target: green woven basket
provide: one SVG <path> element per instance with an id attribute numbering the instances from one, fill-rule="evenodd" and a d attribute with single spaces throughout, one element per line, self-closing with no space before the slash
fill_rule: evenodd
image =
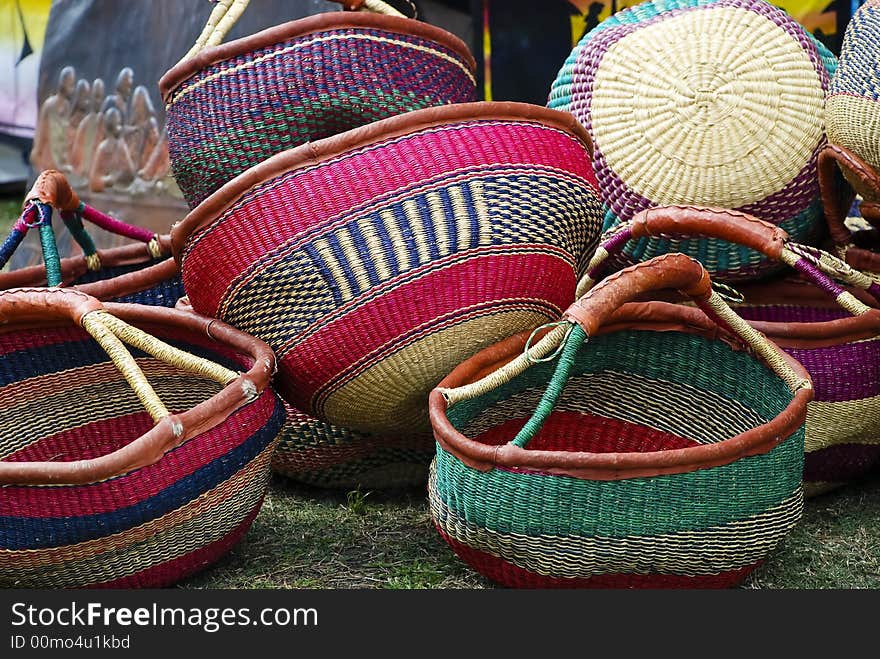
<path id="1" fill-rule="evenodd" d="M 766 557 L 799 520 L 802 511 L 803 423 L 813 387 L 805 369 L 735 315 L 714 291 L 704 268 L 687 256 L 672 253 L 629 268 L 603 281 L 567 311 L 564 319 L 531 349 L 529 335 L 518 335 L 485 350 L 460 365 L 431 393 L 431 418 L 438 446 L 429 481 L 430 507 L 436 527 L 457 554 L 479 572 L 501 584 L 518 587 L 726 587 L 738 583 Z M 623 305 L 640 294 L 667 287 L 687 293 L 719 325 L 710 332 L 689 327 L 684 314 L 678 319 L 652 320 L 649 305 Z"/>

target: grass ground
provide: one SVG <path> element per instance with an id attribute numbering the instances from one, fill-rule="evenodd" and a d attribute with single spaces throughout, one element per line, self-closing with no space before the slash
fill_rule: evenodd
<path id="1" fill-rule="evenodd" d="M 492 585 L 460 562 L 432 528 L 423 489 L 391 493 L 368 492 L 330 493 L 274 478 L 260 514 L 244 540 L 222 562 L 181 584 L 181 588 L 484 588 Z M 777 589 L 880 588 L 880 473 L 873 479 L 807 501 L 804 517 L 790 536 L 744 584 L 745 588 Z M 4 236 L 18 212 L 20 200 L 0 200 L 0 233 Z"/>
<path id="2" fill-rule="evenodd" d="M 423 491 L 419 490 L 390 494 L 370 493 L 331 494 L 276 478 L 272 482 L 265 506 L 242 543 L 217 565 L 180 585 L 184 588 L 477 588 L 493 587 L 456 558 L 432 527 Z M 768 589 L 880 589 L 880 474 L 877 478 L 808 500 L 803 519 L 788 538 L 745 583 L 743 588 Z"/>

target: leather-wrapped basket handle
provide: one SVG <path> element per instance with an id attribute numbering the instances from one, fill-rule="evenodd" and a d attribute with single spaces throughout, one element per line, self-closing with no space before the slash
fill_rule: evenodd
<path id="1" fill-rule="evenodd" d="M 469 466 L 484 472 L 496 466 L 528 468 L 574 476 L 609 480 L 664 473 L 677 473 L 701 466 L 724 464 L 738 457 L 767 451 L 792 433 L 804 422 L 807 402 L 812 399 L 812 383 L 805 369 L 735 314 L 712 288 L 709 276 L 701 264 L 688 256 L 674 253 L 660 256 L 625 269 L 603 281 L 566 311 L 564 320 L 542 338 L 537 347 L 546 343 L 544 353 L 555 348 L 554 357 L 559 356 L 556 368 L 534 412 L 514 438 L 505 444 L 489 446 L 467 438 L 453 426 L 447 415 L 449 406 L 485 395 L 510 382 L 529 367 L 534 360 L 529 354 L 529 340 L 525 341 L 524 352 L 495 371 L 485 374 L 483 363 L 499 363 L 520 341 L 519 336 L 487 349 L 463 363 L 432 391 L 429 398 L 430 417 L 438 442 Z M 605 454 L 526 450 L 526 446 L 540 430 L 558 402 L 584 341 L 595 335 L 603 324 L 613 324 L 620 319 L 619 309 L 638 295 L 666 288 L 675 288 L 692 297 L 711 320 L 722 330 L 725 340 L 734 338 L 758 355 L 793 393 L 793 398 L 784 411 L 772 420 L 719 444 L 663 452 Z M 469 374 L 476 374 L 480 379 L 473 381 Z"/>
<path id="2" fill-rule="evenodd" d="M 194 356 L 170 345 L 122 321 L 108 313 L 102 302 L 80 291 L 61 288 L 26 288 L 0 291 L 0 324 L 17 324 L 50 320 L 68 320 L 86 330 L 102 347 L 133 389 L 156 423 L 171 415 L 123 343 L 127 343 L 177 367 L 212 379 L 224 385 L 237 378 L 238 374 L 209 360 Z"/>
<path id="3" fill-rule="evenodd" d="M 30 190 L 25 197 L 25 204 L 36 201 L 46 204 L 60 211 L 76 211 L 80 205 L 80 199 L 70 184 L 67 178 L 62 172 L 55 170 L 45 170 L 39 174 Z"/>
<path id="4" fill-rule="evenodd" d="M 610 257 L 621 252 L 629 241 L 649 237 L 716 238 L 756 250 L 774 261 L 783 263 L 795 269 L 807 280 L 827 294 L 852 315 L 863 315 L 869 308 L 832 280 L 837 279 L 853 287 L 865 290 L 880 301 L 880 285 L 869 276 L 854 269 L 836 257 L 820 250 L 790 242 L 788 234 L 784 230 L 748 214 L 737 211 L 713 208 L 681 206 L 668 206 L 648 209 L 636 214 L 630 221 L 612 229 L 600 242 L 576 288 L 576 295 L 582 296 L 600 279 L 610 263 Z"/>
<path id="5" fill-rule="evenodd" d="M 698 302 L 706 302 L 712 293 L 712 284 L 708 273 L 699 262 L 682 254 L 666 254 L 611 275 L 569 307 L 563 317 L 581 326 L 587 336 L 592 336 L 623 304 L 634 300 L 643 294 L 665 289 L 676 289 Z"/>
<path id="6" fill-rule="evenodd" d="M 840 256 L 853 267 L 880 273 L 880 255 L 852 245 L 852 233 L 845 223 L 856 194 L 861 194 L 863 198 L 861 209 L 863 217 L 876 227 L 880 228 L 880 173 L 848 149 L 829 143 L 820 152 L 818 158 L 818 178 L 824 213 L 829 232 Z M 845 171 L 849 176 L 844 176 Z"/>
<path id="7" fill-rule="evenodd" d="M 35 321 L 50 319 L 57 320 L 68 320 L 77 325 L 81 325 L 82 317 L 92 312 L 105 310 L 103 304 L 95 298 L 84 293 L 70 289 L 46 288 L 22 288 L 0 292 L 0 325 L 5 325 L 12 322 Z"/>
<path id="8" fill-rule="evenodd" d="M 216 5 L 209 16 L 205 26 L 192 47 L 180 61 L 184 61 L 193 57 L 206 48 L 219 45 L 241 16 L 249 4 L 250 0 L 217 0 Z M 381 14 L 402 17 L 407 17 L 387 3 L 380 0 L 329 0 L 343 6 L 344 11 L 366 11 Z"/>
<path id="9" fill-rule="evenodd" d="M 129 304 L 103 304 L 93 297 L 71 289 L 11 289 L 0 292 L 0 323 L 9 326 L 4 331 L 32 328 L 48 321 L 66 320 L 81 326 L 99 343 L 131 387 L 154 422 L 154 427 L 144 435 L 112 453 L 87 460 L 68 462 L 9 462 L 0 460 L 0 484 L 79 484 L 103 480 L 155 462 L 167 451 L 224 419 L 236 409 L 254 400 L 268 385 L 275 368 L 275 358 L 269 346 L 218 321 L 169 309 Z M 173 415 L 160 399 L 125 344 L 132 346 L 176 368 L 219 383 L 224 387 L 220 393 L 187 412 Z M 204 331 L 210 338 L 242 351 L 255 359 L 248 373 L 238 373 L 216 363 L 181 350 L 122 320 L 116 314 L 130 318 L 132 322 L 186 327 L 194 331 Z"/>
<path id="10" fill-rule="evenodd" d="M 748 214 L 739 211 L 706 207 L 666 206 L 648 209 L 639 213 L 631 220 L 632 238 L 674 236 L 701 236 L 719 239 L 745 246 L 760 252 L 777 261 L 781 251 L 790 236 L 779 227 Z"/>

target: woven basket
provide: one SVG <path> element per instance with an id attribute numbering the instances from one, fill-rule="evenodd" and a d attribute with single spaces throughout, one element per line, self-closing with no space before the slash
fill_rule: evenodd
<path id="1" fill-rule="evenodd" d="M 463 41 L 442 29 L 406 17 L 368 13 L 330 12 L 290 22 L 226 44 L 213 46 L 188 56 L 165 74 L 158 84 L 166 103 L 169 150 L 174 177 L 191 207 L 196 206 L 224 183 L 276 153 L 394 115 L 421 108 L 476 100 L 473 57 Z M 223 38 L 215 33 L 214 44 Z"/>
<path id="2" fill-rule="evenodd" d="M 880 306 L 880 283 L 823 252 L 794 244 L 781 229 L 739 212 L 669 206 L 642 212 L 610 237 L 603 239 L 578 292 L 582 293 L 600 277 L 612 254 L 619 252 L 628 241 L 655 237 L 675 241 L 693 237 L 708 237 L 756 250 L 770 260 L 791 266 L 805 281 L 775 280 L 737 287 L 742 299 L 732 305 L 737 313 L 803 365 L 811 375 L 815 388 L 815 398 L 808 406 L 805 437 L 804 488 L 809 497 L 863 477 L 880 465 L 880 310 L 865 305 Z M 713 323 L 694 308 L 687 312 L 676 310 L 669 312 L 675 319 L 693 311 L 689 323 L 707 328 Z M 852 287 L 848 291 L 833 282 L 829 274 Z M 655 303 L 652 315 L 659 318 L 663 306 Z"/>
<path id="3" fill-rule="evenodd" d="M 4 265 L 22 242 L 29 230 L 38 228 L 45 264 L 0 273 L 0 291 L 11 288 L 61 285 L 81 287 L 84 292 L 104 300 L 172 307 L 183 294 L 183 286 L 175 262 L 171 259 L 170 236 L 160 236 L 142 228 L 123 223 L 81 202 L 64 175 L 55 170 L 47 170 L 40 174 L 26 198 L 23 212 L 0 249 L 0 268 Z M 82 249 L 82 254 L 59 260 L 52 222 L 53 210 L 57 210 L 71 234 Z M 132 244 L 106 250 L 98 250 L 83 223 L 83 218 L 105 230 L 138 241 Z M 145 277 L 139 274 L 144 270 L 149 271 Z"/>
<path id="4" fill-rule="evenodd" d="M 549 107 L 570 110 L 585 126 L 594 140 L 596 173 L 605 204 L 604 228 L 609 229 L 651 206 L 677 204 L 738 209 L 776 224 L 799 242 L 815 243 L 822 237 L 821 206 L 816 178 L 816 155 L 824 143 L 823 100 L 836 64 L 834 56 L 786 13 L 761 0 L 666 0 L 643 3 L 615 14 L 583 37 L 565 62 L 550 90 Z M 759 254 L 706 240 L 691 240 L 680 244 L 677 250 L 699 259 L 716 279 L 747 280 L 773 269 Z M 627 247 L 622 263 L 637 262 L 668 250 L 668 243 L 648 239 Z"/>
<path id="5" fill-rule="evenodd" d="M 428 465 L 434 455 L 434 441 L 429 437 L 382 437 L 361 433 L 320 421 L 297 410 L 285 402 L 286 420 L 281 430 L 271 464 L 274 472 L 287 478 L 316 487 L 344 490 L 379 490 L 424 486 L 427 480 Z M 176 308 L 192 312 L 192 308 L 186 296 L 178 301 Z"/>
<path id="6" fill-rule="evenodd" d="M 413 436 L 430 433 L 426 395 L 461 360 L 492 342 L 557 316 L 572 299 L 580 261 L 596 241 L 600 224 L 598 200 L 589 155 L 589 138 L 571 115 L 520 103 L 473 103 L 426 109 L 391 118 L 275 156 L 222 188 L 172 229 L 172 242 L 191 304 L 199 313 L 218 318 L 271 344 L 280 361 L 279 392 L 297 409 L 329 423 L 367 433 Z"/>
<path id="7" fill-rule="evenodd" d="M 806 371 L 747 325 L 712 290 L 706 270 L 685 255 L 669 254 L 626 269 L 604 281 L 566 311 L 565 319 L 529 351 L 529 334 L 522 333 L 483 351 L 461 364 L 431 394 L 431 418 L 438 447 L 429 482 L 429 501 L 435 525 L 454 551 L 476 570 L 502 585 L 523 587 L 725 587 L 738 583 L 772 551 L 799 519 L 802 511 L 803 422 L 812 390 Z M 628 316 L 619 306 L 640 294 L 667 287 L 683 290 L 719 322 L 713 331 L 703 333 L 681 321 L 655 325 L 649 315 Z M 557 366 L 547 361 L 561 352 Z"/>
<path id="8" fill-rule="evenodd" d="M 845 30 L 838 69 L 833 77 L 825 107 L 825 118 L 828 141 L 851 152 L 876 170 L 880 167 L 880 0 L 868 0 L 855 11 Z"/>
<path id="9" fill-rule="evenodd" d="M 352 490 L 356 489 L 373 490 L 424 486 L 427 480 L 428 466 L 434 455 L 434 442 L 428 437 L 387 437 L 370 435 L 325 423 L 289 407 L 286 422 L 280 434 L 278 446 L 272 460 L 272 467 L 275 472 L 302 483 L 325 488 Z"/>
<path id="10" fill-rule="evenodd" d="M 243 536 L 260 508 L 268 484 L 269 462 L 284 415 L 283 405 L 267 386 L 275 363 L 268 346 L 214 320 L 165 308 L 101 303 L 83 293 L 58 289 L 18 289 L 0 293 L 0 315 L 9 320 L 0 331 L 0 426 L 3 436 L 0 448 L 0 586 L 31 588 L 85 587 L 156 587 L 171 584 L 219 559 Z M 138 348 L 133 360 L 119 339 Z"/>

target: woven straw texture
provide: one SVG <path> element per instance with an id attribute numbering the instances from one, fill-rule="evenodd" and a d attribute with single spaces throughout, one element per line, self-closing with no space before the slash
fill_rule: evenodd
<path id="1" fill-rule="evenodd" d="M 230 179 L 272 155 L 302 143 L 336 134 L 384 118 L 421 108 L 476 100 L 475 81 L 469 65 L 458 52 L 427 38 L 376 29 L 349 27 L 309 33 L 209 65 L 176 88 L 167 104 L 168 141 L 173 175 L 192 208 Z"/>
<path id="2" fill-rule="evenodd" d="M 77 587 L 156 587 L 169 585 L 209 565 L 227 552 L 245 533 L 259 509 L 268 484 L 270 459 L 285 414 L 280 400 L 267 388 L 254 402 L 238 409 L 224 422 L 166 453 L 159 462 L 110 479 L 88 485 L 30 486 L 5 485 L 0 492 L 0 585 L 5 587 L 46 588 Z M 148 431 L 154 425 L 127 382 L 98 345 L 81 328 L 19 330 L 0 335 L 0 459 L 7 461 L 68 461 L 93 458 L 114 451 Z M 132 353 L 172 413 L 187 410 L 220 391 L 219 384 L 178 370 L 136 350 Z M 245 358 L 198 335 L 168 328 L 150 332 L 178 347 L 238 369 L 246 365 Z"/>
<path id="3" fill-rule="evenodd" d="M 616 480 L 595 480 L 535 471 L 527 468 L 495 467 L 485 472 L 472 469 L 438 443 L 429 481 L 430 508 L 435 524 L 457 554 L 477 570 L 500 584 L 517 587 L 726 587 L 738 583 L 767 556 L 797 522 L 802 512 L 803 427 L 766 453 L 738 459 L 726 465 L 664 475 Z M 649 453 L 720 442 L 776 417 L 793 398 L 781 379 L 754 358 L 723 343 L 683 333 L 629 330 L 595 337 L 578 347 L 571 376 L 547 422 L 526 446 L 527 450 Z M 447 416 L 457 430 L 485 445 L 500 445 L 510 440 L 532 415 L 553 373 L 554 364 L 537 364 L 491 393 L 451 405 Z"/>
<path id="4" fill-rule="evenodd" d="M 468 355 L 511 334 L 556 318 L 574 297 L 575 279 L 597 238 L 600 224 L 598 195 L 586 145 L 570 133 L 538 121 L 461 120 L 412 131 L 311 166 L 303 166 L 256 185 L 204 229 L 190 236 L 180 255 L 184 284 L 194 308 L 268 342 L 279 358 L 279 391 L 295 408 L 334 425 L 377 434 L 417 436 L 430 433 L 426 401 L 430 389 Z"/>
<path id="5" fill-rule="evenodd" d="M 814 496 L 864 477 L 880 467 L 880 335 L 857 340 L 839 340 L 820 347 L 785 347 L 784 340 L 790 328 L 779 328 L 778 335 L 782 347 L 808 370 L 814 382 L 815 398 L 808 405 L 805 440 L 804 488 L 806 496 Z M 813 307 L 808 301 L 798 302 L 780 296 L 778 303 L 754 305 L 744 304 L 734 305 L 738 314 L 745 319 L 783 323 L 811 324 L 817 329 L 823 323 L 850 316 L 846 311 L 817 301 Z M 767 336 L 773 341 L 776 334 L 768 327 Z"/>
<path id="6" fill-rule="evenodd" d="M 835 64 L 834 56 L 784 12 L 760 0 L 673 0 L 643 3 L 614 15 L 583 37 L 564 64 L 552 86 L 548 106 L 571 111 L 589 131 L 595 143 L 595 166 L 604 202 L 604 228 L 629 220 L 636 212 L 655 205 L 687 204 L 739 209 L 783 227 L 796 241 L 812 243 L 821 238 L 821 207 L 816 172 L 817 153 L 824 143 L 823 102 Z M 735 280 L 762 274 L 773 266 L 754 252 L 707 239 L 684 240 L 676 250 L 699 259 L 715 278 Z M 628 262 L 637 262 L 668 250 L 668 243 L 651 238 L 627 249 Z"/>
<path id="7" fill-rule="evenodd" d="M 880 169 L 880 0 L 869 0 L 854 13 L 845 31 L 838 69 L 833 78 L 825 108 L 825 117 L 829 142 L 845 147 L 876 169 Z"/>
<path id="8" fill-rule="evenodd" d="M 428 466 L 434 455 L 434 441 L 426 437 L 378 437 L 327 424 L 288 407 L 286 422 L 280 434 L 278 446 L 272 458 L 272 467 L 275 472 L 297 481 L 319 487 L 350 490 L 359 488 L 369 490 L 423 486 L 427 482 Z"/>

